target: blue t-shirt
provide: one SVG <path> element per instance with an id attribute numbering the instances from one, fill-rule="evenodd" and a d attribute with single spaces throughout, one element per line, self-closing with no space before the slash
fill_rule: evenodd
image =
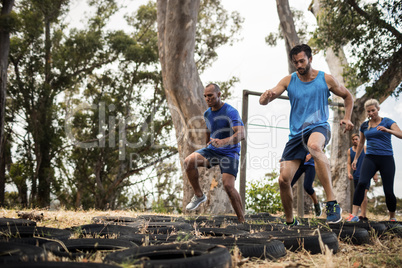
<path id="1" fill-rule="evenodd" d="M 229 104 L 225 103 L 220 109 L 216 111 L 212 111 L 210 107 L 206 112 L 205 110 L 204 117 L 207 127 L 210 132 L 210 138 L 219 139 L 224 139 L 233 135 L 234 134 L 233 127 L 236 126 L 242 126 L 244 125 L 239 114 L 237 110 Z M 217 148 L 210 144 L 207 148 L 211 149 L 220 154 L 230 157 L 238 159 L 240 151 L 240 143 L 232 145 L 227 145 L 223 147 Z"/>
<path id="2" fill-rule="evenodd" d="M 365 155 L 364 149 L 363 149 L 357 161 L 356 166 L 356 170 L 354 170 L 353 174 L 353 178 L 354 180 L 358 180 L 360 176 L 360 172 L 362 163 Z M 353 146 L 352 148 L 351 146 L 350 151 L 351 162 L 353 162 L 356 155 L 356 152 L 352 150 Z"/>
<path id="3" fill-rule="evenodd" d="M 369 155 L 393 155 L 393 151 L 391 141 L 391 134 L 389 133 L 377 130 L 377 126 L 368 129 L 368 121 L 366 121 L 361 124 L 360 130 L 364 135 L 367 141 L 367 145 L 366 154 Z M 381 121 L 378 126 L 383 126 L 390 129 L 391 125 L 395 123 L 392 119 L 384 117 Z"/>
<path id="4" fill-rule="evenodd" d="M 302 82 L 298 77 L 296 72 L 292 73 L 290 82 L 287 88 L 291 106 L 290 117 L 289 121 L 290 129 L 289 139 L 299 136 L 303 133 L 315 127 L 320 126 L 330 129 L 329 123 L 327 122 L 329 117 L 328 100 L 330 96 L 330 92 L 325 80 L 325 72 L 319 71 L 316 78 L 312 81 L 308 82 Z"/>

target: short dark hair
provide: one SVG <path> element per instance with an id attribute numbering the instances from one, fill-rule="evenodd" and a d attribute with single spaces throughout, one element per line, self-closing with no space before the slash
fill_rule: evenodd
<path id="1" fill-rule="evenodd" d="M 217 84 L 213 83 L 209 83 L 205 88 L 206 88 L 210 86 L 214 86 L 214 88 L 216 92 L 220 92 L 220 88 Z"/>
<path id="2" fill-rule="evenodd" d="M 357 133 L 355 133 L 351 135 L 351 137 L 352 139 L 357 136 L 358 137 L 360 138 L 360 135 Z"/>
<path id="3" fill-rule="evenodd" d="M 311 48 L 306 44 L 300 44 L 302 45 L 297 45 L 292 48 L 289 53 L 290 60 L 293 60 L 293 56 L 299 54 L 301 52 L 305 52 L 306 56 L 309 58 L 311 58 L 312 52 Z"/>

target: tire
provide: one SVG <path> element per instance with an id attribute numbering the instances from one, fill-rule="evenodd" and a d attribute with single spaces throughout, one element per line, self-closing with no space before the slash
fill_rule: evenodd
<path id="1" fill-rule="evenodd" d="M 207 236 L 217 237 L 228 236 L 232 236 L 232 237 L 248 235 L 250 233 L 249 232 L 241 230 L 236 230 L 225 228 L 205 228 L 201 227 L 203 228 L 199 228 L 196 230 L 202 234 L 200 235 Z"/>
<path id="2" fill-rule="evenodd" d="M 367 230 L 363 228 L 355 227 L 345 227 L 341 229 L 332 229 L 332 230 L 342 242 L 349 242 L 353 244 L 358 245 L 369 244 L 370 242 L 370 236 Z"/>
<path id="3" fill-rule="evenodd" d="M 212 228 L 220 228 L 224 223 L 224 221 L 210 220 L 200 220 L 196 219 L 198 220 L 186 220 L 185 222 L 191 225 L 192 226 L 196 225 L 197 226 Z"/>
<path id="4" fill-rule="evenodd" d="M 135 265 L 141 265 L 141 267 L 161 267 L 168 268 L 179 267 L 184 268 L 188 267 L 193 268 L 218 267 L 231 267 L 231 256 L 226 247 L 201 243 L 188 242 L 190 243 L 174 243 L 166 245 L 151 246 L 135 248 L 119 252 L 111 253 L 105 257 L 105 263 L 129 263 Z"/>
<path id="5" fill-rule="evenodd" d="M 61 229 L 44 227 L 30 226 L 0 226 L 0 237 L 12 239 L 13 238 L 28 238 L 37 237 L 48 238 L 52 239 L 67 240 L 72 234 L 69 230 Z"/>
<path id="6" fill-rule="evenodd" d="M 0 218 L 0 226 L 36 226 L 36 222 L 34 221 L 23 219 L 5 218 Z"/>
<path id="7" fill-rule="evenodd" d="M 245 216 L 246 219 L 254 220 L 258 221 L 271 222 L 275 222 L 279 223 L 280 222 L 284 222 L 284 220 L 279 217 L 272 216 L 271 214 L 267 213 L 259 213 L 255 214 L 250 214 Z"/>
<path id="8" fill-rule="evenodd" d="M 49 239 L 45 238 L 35 237 L 27 237 L 23 238 L 16 238 L 8 239 L 7 241 L 9 242 L 22 244 L 26 244 L 30 245 L 37 246 L 41 247 L 43 244 L 48 243 L 49 243 Z"/>
<path id="9" fill-rule="evenodd" d="M 341 229 L 345 227 L 356 227 L 365 229 L 370 232 L 374 232 L 376 236 L 380 236 L 386 232 L 386 226 L 383 224 L 378 222 L 372 221 L 368 221 L 370 222 L 358 222 L 354 223 L 346 222 L 342 222 L 335 224 L 329 224 L 330 229 Z"/>
<path id="10" fill-rule="evenodd" d="M 389 221 L 380 221 L 379 223 L 385 224 L 386 230 L 385 234 L 393 234 L 399 237 L 402 237 L 402 222 L 400 221 L 393 222 Z"/>
<path id="11" fill-rule="evenodd" d="M 231 251 L 236 246 L 238 247 L 243 257 L 253 257 L 273 260 L 278 259 L 286 255 L 286 251 L 285 247 L 283 243 L 277 240 L 271 240 L 255 238 L 229 238 L 211 237 L 206 239 L 201 238 L 192 241 L 196 242 L 212 244 L 217 245 L 223 245 Z"/>
<path id="12" fill-rule="evenodd" d="M 9 264 L 5 266 L 2 266 L 2 268 L 28 268 L 26 267 L 33 268 L 47 268 L 45 267 L 54 268 L 120 268 L 120 266 L 118 266 L 107 264 L 100 263 L 78 262 L 30 262 L 26 263 L 15 263 Z"/>
<path id="13" fill-rule="evenodd" d="M 134 223 L 126 224 L 126 226 L 133 227 L 151 234 L 166 234 L 182 230 L 191 230 L 193 229 L 191 225 L 187 223 L 181 222 L 136 222 L 138 223 Z"/>
<path id="14" fill-rule="evenodd" d="M 127 240 L 115 239 L 73 239 L 65 241 L 63 244 L 56 242 L 52 242 L 44 244 L 44 248 L 52 253 L 57 256 L 62 257 L 66 257 L 71 259 L 75 259 L 79 257 L 85 257 L 87 258 L 93 254 L 97 251 L 113 251 L 122 250 L 139 246 Z M 68 251 L 64 250 L 67 249 Z"/>
<path id="15" fill-rule="evenodd" d="M 158 245 L 167 243 L 178 242 L 186 242 L 190 240 L 194 237 L 192 234 L 188 233 L 180 233 L 175 235 L 161 234 L 138 234 L 134 237 L 133 237 L 129 240 L 139 246 Z"/>
<path id="16" fill-rule="evenodd" d="M 289 229 L 285 229 L 281 231 L 262 232 L 249 235 L 252 237 L 263 238 L 271 240 L 275 239 L 283 242 L 285 247 L 289 250 L 294 251 L 298 251 L 303 248 L 308 251 L 312 254 L 322 253 L 320 243 L 320 237 L 321 237 L 323 244 L 329 246 L 327 247 L 335 253 L 339 250 L 339 243 L 336 235 L 332 232 L 318 229 L 304 228 L 293 228 Z"/>
<path id="17" fill-rule="evenodd" d="M 86 236 L 90 236 L 94 238 L 117 238 L 129 240 L 133 237 L 139 232 L 138 228 L 126 226 L 102 224 L 89 224 L 85 225 L 76 226 L 69 229 L 77 234 L 78 232 L 80 239 Z"/>
<path id="18" fill-rule="evenodd" d="M 264 231 L 269 231 L 280 230 L 288 227 L 283 224 L 277 223 L 254 224 L 244 223 L 240 224 L 234 225 L 230 225 L 226 227 L 227 229 L 236 230 L 241 230 L 250 232 L 251 231 L 259 231 L 257 232 Z"/>
<path id="19" fill-rule="evenodd" d="M 46 260 L 46 255 L 44 249 L 31 245 L 23 244 L 8 242 L 0 242 L 0 263 L 3 264 L 11 263 L 15 262 L 42 261 Z M 5 265 L 0 265 L 3 267 Z"/>
<path id="20" fill-rule="evenodd" d="M 111 224 L 115 223 L 118 224 L 122 224 L 126 223 L 135 222 L 139 220 L 138 218 L 128 217 L 110 216 L 97 216 L 92 218 L 92 222 L 95 224 L 106 224 L 104 223 Z"/>

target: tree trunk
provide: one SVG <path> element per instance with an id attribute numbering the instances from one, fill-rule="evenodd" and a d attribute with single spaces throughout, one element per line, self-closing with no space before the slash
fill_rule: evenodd
<path id="1" fill-rule="evenodd" d="M 300 41 L 295 28 L 292 11 L 291 12 L 288 0 L 276 0 L 277 4 L 277 8 L 278 16 L 280 20 L 280 25 L 285 42 L 286 51 L 288 56 L 290 51 L 296 44 L 297 46 L 300 42 Z M 295 67 L 288 57 L 288 70 L 290 74 L 296 71 Z"/>
<path id="2" fill-rule="evenodd" d="M 352 189 L 351 184 L 347 177 L 347 151 L 351 146 L 351 133 L 359 133 L 360 126 L 366 119 L 366 113 L 364 107 L 364 102 L 373 96 L 367 93 L 355 101 L 354 107 L 351 120 L 354 125 L 353 131 L 347 134 L 343 133 L 343 128 L 340 127 L 339 122 L 344 116 L 344 109 L 338 108 L 334 109 L 334 116 L 332 128 L 331 151 L 330 162 L 331 160 L 331 169 L 333 188 L 337 200 L 342 206 L 345 211 L 351 212 L 352 204 Z M 344 67 L 348 65 L 344 51 L 340 50 L 336 53 L 329 47 L 326 51 L 326 60 L 332 75 L 342 84 L 346 84 L 343 77 Z M 394 63 L 395 67 L 390 68 L 388 68 L 376 83 L 382 85 L 385 79 L 388 83 L 386 86 L 387 90 L 379 98 L 380 103 L 386 99 L 397 86 L 401 78 L 401 72 L 396 68 L 398 65 L 400 71 L 400 65 L 397 58 Z M 315 0 L 311 10 L 317 19 L 318 25 L 320 25 L 319 14 L 324 11 L 320 9 L 320 0 Z M 341 98 L 334 96 L 333 99 L 336 102 L 342 102 Z M 356 89 L 349 89 L 355 97 Z M 389 71 L 390 69 L 395 72 Z"/>
<path id="3" fill-rule="evenodd" d="M 10 44 L 10 33 L 8 25 L 3 25 L 6 21 L 6 17 L 11 13 L 12 8 L 14 4 L 14 0 L 3 0 L 2 3 L 1 15 L 3 24 L 0 27 L 0 168 L 0 206 L 4 205 L 5 185 L 5 145 L 6 145 L 4 132 L 5 120 L 6 95 L 7 87 L 7 79 L 8 59 Z"/>
<path id="4" fill-rule="evenodd" d="M 159 56 L 161 64 L 164 88 L 176 133 L 180 162 L 183 170 L 183 164 L 184 158 L 196 150 L 205 147 L 205 132 L 206 126 L 203 117 L 204 111 L 208 108 L 204 100 L 203 93 L 204 89 L 198 73 L 194 58 L 196 24 L 200 0 L 174 0 L 168 1 L 158 0 L 157 5 L 158 38 Z M 199 168 L 200 176 L 200 182 L 203 192 L 208 195 L 207 205 L 201 207 L 201 213 L 210 213 L 215 214 L 232 212 L 229 200 L 223 188 L 219 167 L 215 167 L 211 169 Z M 193 195 L 193 191 L 185 172 L 183 172 L 183 208 L 187 205 Z"/>

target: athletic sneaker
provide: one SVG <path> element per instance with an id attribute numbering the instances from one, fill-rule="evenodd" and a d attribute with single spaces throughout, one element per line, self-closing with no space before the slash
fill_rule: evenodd
<path id="1" fill-rule="evenodd" d="M 368 218 L 367 217 L 359 216 L 359 220 L 361 221 L 368 222 Z"/>
<path id="2" fill-rule="evenodd" d="M 286 225 L 291 226 L 295 226 L 299 225 L 299 223 L 295 217 L 294 218 L 292 223 L 289 223 L 285 222 Z"/>
<path id="3" fill-rule="evenodd" d="M 195 194 L 191 200 L 191 202 L 186 206 L 186 210 L 194 210 L 199 207 L 200 204 L 207 201 L 207 198 L 205 194 L 204 193 L 202 197 L 197 197 Z"/>
<path id="4" fill-rule="evenodd" d="M 395 222 L 398 220 L 396 218 L 390 218 L 390 220 L 388 221 Z"/>
<path id="5" fill-rule="evenodd" d="M 331 201 L 326 203 L 327 222 L 328 223 L 337 223 L 341 221 L 342 219 L 341 215 L 342 211 L 342 209 L 337 202 L 333 201 Z"/>
<path id="6" fill-rule="evenodd" d="M 315 204 L 314 203 L 314 208 L 316 217 L 320 217 L 322 215 L 321 204 L 319 203 Z"/>
<path id="7" fill-rule="evenodd" d="M 360 221 L 359 217 L 357 216 L 352 215 L 354 214 L 350 214 L 346 221 L 351 223 L 355 223 Z"/>

